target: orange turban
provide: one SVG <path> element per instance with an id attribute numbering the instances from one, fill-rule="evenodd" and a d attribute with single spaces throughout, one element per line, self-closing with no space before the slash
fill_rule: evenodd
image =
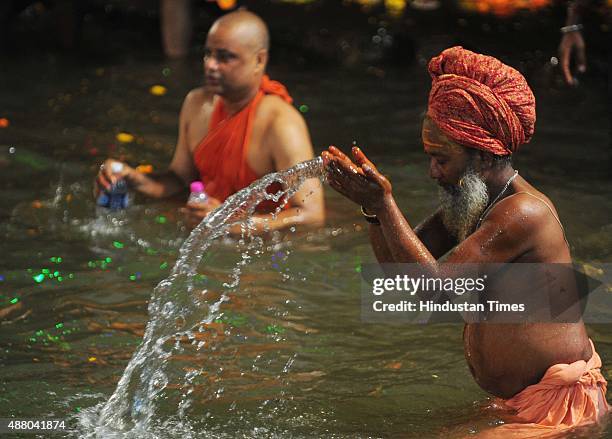
<path id="1" fill-rule="evenodd" d="M 432 78 L 432 88 L 429 96 L 428 114 L 447 137 L 464 146 L 478 149 L 498 155 L 507 155 L 515 153 L 521 144 L 529 142 L 534 132 L 535 116 L 535 98 L 524 77 L 516 70 L 504 64 L 495 58 L 475 53 L 458 46 L 444 50 L 439 56 L 432 58 L 429 64 L 429 72 Z"/>

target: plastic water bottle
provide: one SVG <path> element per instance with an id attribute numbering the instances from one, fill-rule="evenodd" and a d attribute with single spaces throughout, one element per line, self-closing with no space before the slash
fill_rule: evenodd
<path id="1" fill-rule="evenodd" d="M 110 189 L 102 192 L 97 199 L 97 205 L 113 210 L 119 210 L 127 208 L 129 205 L 128 183 L 121 177 L 115 184 L 111 185 Z M 123 171 L 123 163 L 117 162 L 112 162 L 111 167 L 112 173 L 118 175 Z"/>
<path id="2" fill-rule="evenodd" d="M 195 181 L 190 184 L 190 194 L 188 199 L 188 203 L 205 203 L 208 197 L 204 190 L 204 186 L 203 182 L 199 181 Z"/>

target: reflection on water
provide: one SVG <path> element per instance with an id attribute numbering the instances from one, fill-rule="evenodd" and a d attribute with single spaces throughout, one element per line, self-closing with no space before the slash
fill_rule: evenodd
<path id="1" fill-rule="evenodd" d="M 151 289 L 169 275 L 187 234 L 176 211 L 183 201 L 153 202 L 139 199 L 126 216 L 96 217 L 90 182 L 100 161 L 109 155 L 161 169 L 169 160 L 175 139 L 176 119 L 182 97 L 198 80 L 199 68 L 133 61 L 124 66 L 69 66 L 46 60 L 7 66 L 7 91 L 0 97 L 12 123 L 0 133 L 0 207 L 3 253 L 0 274 L 0 360 L 1 364 L 0 415 L 67 417 L 108 400 L 145 332 Z M 360 319 L 359 264 L 374 260 L 358 208 L 328 190 L 328 226 L 320 230 L 281 233 L 264 242 L 261 257 L 243 269 L 240 285 L 220 306 L 220 315 L 193 338 L 173 340 L 184 353 L 170 358 L 170 368 L 182 377 L 193 370 L 203 370 L 186 386 L 172 378 L 157 409 L 155 428 L 162 437 L 185 437 L 182 427 L 213 437 L 432 436 L 432 432 L 469 431 L 496 421 L 485 394 L 473 381 L 463 358 L 460 326 L 392 326 L 363 324 Z M 289 84 L 298 105 L 307 105 L 306 117 L 319 150 L 330 143 L 348 147 L 355 139 L 392 180 L 399 204 L 414 224 L 435 206 L 436 189 L 426 175 L 426 162 L 418 140 L 420 117 L 425 105 L 429 81 L 420 66 L 411 71 L 388 72 L 384 81 L 358 74 L 277 71 L 275 76 Z M 516 164 L 522 175 L 548 194 L 557 206 L 578 260 L 593 263 L 610 260 L 611 183 L 602 171 L 608 141 L 604 104 L 596 88 L 586 89 L 570 124 L 561 110 L 571 103 L 560 95 L 536 90 L 540 110 L 535 139 L 519 153 Z M 218 241 L 210 249 L 201 265 L 199 282 L 221 287 L 240 258 L 231 246 Z M 605 325 L 588 327 L 605 365 L 612 366 L 612 331 Z M 186 391 L 192 403 L 184 412 L 191 424 L 181 424 L 176 409 Z M 148 93 L 150 85 L 164 83 L 169 92 L 161 98 Z M 133 133 L 133 143 L 119 143 L 116 133 Z M 581 431 L 583 437 L 612 436 L 612 432 Z M 46 81 L 37 80 L 43 63 Z"/>

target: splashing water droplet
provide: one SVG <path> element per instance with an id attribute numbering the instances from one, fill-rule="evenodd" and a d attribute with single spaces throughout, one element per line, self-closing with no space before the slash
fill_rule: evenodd
<path id="1" fill-rule="evenodd" d="M 251 217 L 259 203 L 267 199 L 281 201 L 275 213 L 280 212 L 289 199 L 296 193 L 304 181 L 311 178 L 324 179 L 324 170 L 321 157 L 300 163 L 290 169 L 267 175 L 231 196 L 219 207 L 208 215 L 192 232 L 180 249 L 178 258 L 169 276 L 158 284 L 153 291 L 148 308 L 150 318 L 146 326 L 143 339 L 124 371 L 114 392 L 106 402 L 80 411 L 78 415 L 81 437 L 150 437 L 158 400 L 163 399 L 164 391 L 169 382 L 169 360 L 173 352 L 182 352 L 181 339 L 194 341 L 198 339 L 193 332 L 205 333 L 208 326 L 222 317 L 220 307 L 239 286 L 243 268 L 253 261 L 253 255 L 263 255 L 264 241 L 252 234 L 254 227 Z M 242 231 L 242 240 L 239 260 L 231 272 L 230 281 L 222 285 L 224 290 L 220 297 L 209 299 L 196 284 L 201 281 L 197 268 L 205 253 L 216 239 L 227 237 L 230 227 L 241 223 Z M 181 387 L 183 391 L 181 400 L 177 407 L 177 415 L 182 420 L 191 404 L 189 388 L 202 371 L 196 370 L 183 373 Z M 280 182 L 284 189 L 274 194 L 268 194 L 265 189 L 273 182 Z M 209 344 L 199 339 L 197 350 L 209 349 Z M 224 390 L 221 386 L 214 392 L 215 398 L 220 398 Z M 283 372 L 287 372 L 293 363 L 293 358 L 283 367 Z M 116 241 L 112 244 L 117 248 L 123 247 L 123 243 Z"/>

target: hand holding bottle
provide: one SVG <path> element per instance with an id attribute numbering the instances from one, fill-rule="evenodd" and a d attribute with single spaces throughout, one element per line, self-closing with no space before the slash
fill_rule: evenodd
<path id="1" fill-rule="evenodd" d="M 186 224 L 191 228 L 193 228 L 199 224 L 208 214 L 222 204 L 219 200 L 206 194 L 205 192 L 203 183 L 199 181 L 194 181 L 190 186 L 191 192 L 187 203 L 185 207 L 181 209 L 181 213 L 183 213 Z"/>
<path id="2" fill-rule="evenodd" d="M 97 205 L 114 210 L 124 209 L 128 207 L 129 201 L 128 185 L 125 177 L 127 174 L 126 166 L 121 162 L 108 160 L 101 167 L 96 182 L 98 186 Z M 99 191 L 101 185 L 103 189 Z M 106 165 L 108 162 L 108 168 Z"/>
<path id="3" fill-rule="evenodd" d="M 117 182 L 117 180 L 126 178 L 134 170 L 125 163 L 112 159 L 108 159 L 101 165 L 95 181 L 95 191 L 94 195 L 97 197 L 100 191 L 105 190 L 110 190 L 111 185 Z M 120 171 L 118 166 L 114 169 L 118 172 L 114 172 L 113 168 L 113 164 L 118 164 L 122 166 Z"/>
<path id="4" fill-rule="evenodd" d="M 190 195 L 187 204 L 198 203 L 206 203 L 208 197 L 204 189 L 204 184 L 200 181 L 195 181 L 190 184 Z"/>

